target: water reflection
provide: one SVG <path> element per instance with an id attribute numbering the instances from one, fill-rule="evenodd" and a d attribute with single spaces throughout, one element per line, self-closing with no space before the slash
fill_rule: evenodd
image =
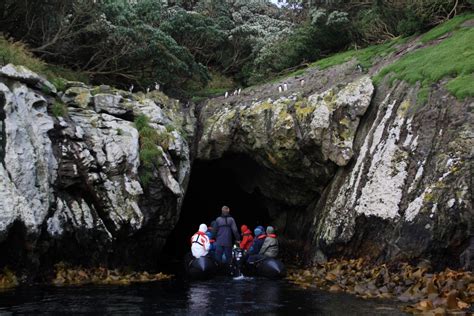
<path id="1" fill-rule="evenodd" d="M 203 282 L 188 282 L 184 280 L 177 280 L 128 286 L 91 286 L 58 288 L 54 287 L 26 287 L 0 293 L 0 315 L 9 314 L 52 314 L 61 313 L 115 315 L 129 314 L 140 315 L 159 314 L 182 315 L 234 315 L 246 313 L 254 313 L 276 315 L 297 313 L 301 314 L 346 315 L 362 315 L 373 314 L 375 310 L 377 315 L 400 315 L 400 310 L 392 301 L 367 301 L 346 295 L 302 290 L 282 280 L 251 279 L 237 280 L 223 277 Z"/>

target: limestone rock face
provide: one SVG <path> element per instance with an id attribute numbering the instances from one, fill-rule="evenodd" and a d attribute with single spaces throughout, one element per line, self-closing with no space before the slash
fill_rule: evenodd
<path id="1" fill-rule="evenodd" d="M 251 175 L 253 184 L 246 189 L 253 192 L 256 187 L 267 198 L 282 205 L 276 208 L 290 210 L 295 207 L 303 208 L 318 198 L 327 184 L 334 175 L 337 167 L 346 165 L 353 156 L 353 141 L 360 119 L 370 104 L 374 87 L 369 77 L 362 76 L 346 84 L 338 85 L 326 90 L 313 92 L 308 95 L 297 92 L 280 97 L 264 99 L 249 99 L 239 102 L 227 102 L 221 99 L 211 100 L 203 106 L 200 120 L 203 125 L 198 145 L 198 158 L 205 160 L 221 158 L 227 154 L 242 154 L 250 157 L 263 167 L 257 173 Z M 276 216 L 283 216 L 286 212 L 274 212 Z"/>
<path id="2" fill-rule="evenodd" d="M 364 125 L 358 138 L 359 152 L 353 162 L 345 168 L 340 170 L 313 211 L 313 243 L 317 249 L 322 249 L 329 254 L 364 255 L 383 260 L 410 260 L 421 257 L 431 260 L 440 267 L 455 264 L 457 258 L 468 245 L 474 219 L 472 200 L 472 148 L 474 148 L 472 102 L 468 100 L 461 102 L 440 89 L 433 91 L 432 101 L 422 107 L 416 105 L 417 88 L 399 82 L 391 88 L 383 84 L 375 98 L 375 105 L 370 114 L 374 119 Z"/>
<path id="3" fill-rule="evenodd" d="M 50 205 L 54 200 L 53 187 L 57 174 L 57 160 L 53 153 L 52 143 L 47 133 L 53 129 L 53 119 L 47 114 L 47 102 L 44 97 L 19 82 L 14 82 L 10 87 L 0 82 L 0 95 L 2 95 L 2 103 L 1 110 L 3 118 L 2 126 L 2 146 L 0 170 L 0 240 L 5 238 L 10 227 L 15 221 L 22 221 L 29 231 L 37 233 L 48 215 Z"/>
<path id="4" fill-rule="evenodd" d="M 165 97 L 157 98 L 158 93 L 147 98 L 139 98 L 119 90 L 102 93 L 82 84 L 70 83 L 65 92 L 58 96 L 50 90 L 49 94 L 39 90 L 38 82 L 48 87 L 50 83 L 26 69 L 9 65 L 3 68 L 0 79 L 0 141 L 0 243 L 7 242 L 13 225 L 23 226 L 24 238 L 31 244 L 44 245 L 35 247 L 35 257 L 56 257 L 74 261 L 110 262 L 119 261 L 124 264 L 129 256 L 131 264 L 148 254 L 156 257 L 178 217 L 190 172 L 189 141 L 178 131 L 190 128 L 184 123 L 194 120 L 178 110 L 179 103 Z M 139 115 L 147 116 L 153 128 L 168 133 L 167 148 L 160 147 L 162 154 L 151 171 L 151 182 L 146 188 L 141 182 L 140 135 L 132 120 Z M 62 117 L 53 117 L 47 109 L 62 103 L 68 112 Z M 171 127 L 172 122 L 165 112 L 173 114 L 176 124 Z M 77 248 L 86 247 L 89 253 L 78 253 Z M 146 241 L 141 235 L 146 232 Z M 92 260 L 84 260 L 86 255 Z"/>
<path id="5" fill-rule="evenodd" d="M 80 264 L 142 265 L 151 268 L 180 217 L 193 160 L 218 160 L 235 171 L 238 184 L 245 192 L 257 194 L 267 209 L 273 225 L 279 228 L 283 239 L 297 238 L 314 261 L 333 256 L 367 256 L 379 261 L 428 259 L 438 266 L 471 267 L 473 236 L 472 173 L 474 104 L 471 99 L 457 100 L 444 90 L 442 83 L 431 87 L 429 103 L 422 105 L 416 103 L 419 87 L 397 82 L 382 82 L 375 88 L 369 76 L 356 71 L 354 61 L 322 71 L 313 69 L 307 73 L 305 87 L 301 86 L 298 78 L 286 79 L 288 91 L 278 92 L 278 82 L 242 90 L 242 95 L 213 98 L 196 107 L 169 98 L 160 92 L 132 94 L 106 86 L 90 87 L 80 82 L 67 82 L 64 92 L 58 92 L 47 80 L 23 67 L 8 65 L 0 69 L 0 249 L 15 249 L 14 255 L 0 256 L 0 266 L 26 262 L 28 267 L 65 260 Z M 147 134 L 136 128 L 135 121 L 146 116 Z M 154 133 L 150 144 L 150 130 Z"/>

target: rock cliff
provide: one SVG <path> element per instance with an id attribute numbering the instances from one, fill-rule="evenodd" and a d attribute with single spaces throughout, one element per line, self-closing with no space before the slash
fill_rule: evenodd
<path id="1" fill-rule="evenodd" d="M 247 192 L 259 191 L 272 219 L 287 238 L 297 238 L 305 241 L 307 254 L 312 260 L 324 260 L 329 256 L 366 256 L 379 261 L 429 259 L 436 267 L 469 265 L 472 258 L 468 250 L 472 241 L 474 215 L 472 202 L 473 98 L 459 100 L 447 93 L 442 81 L 431 87 L 429 100 L 424 105 L 417 101 L 419 87 L 402 82 L 382 82 L 375 88 L 371 76 L 377 67 L 366 73 L 359 72 L 353 60 L 325 70 L 311 69 L 301 77 L 284 79 L 288 88 L 279 93 L 279 82 L 246 89 L 240 95 L 210 99 L 197 107 L 170 99 L 160 92 L 132 94 L 105 86 L 91 87 L 78 82 L 68 82 L 61 92 L 42 77 L 21 66 L 7 65 L 0 69 L 0 237 L 1 265 L 19 265 L 29 269 L 64 260 L 88 264 L 127 264 L 153 266 L 169 235 L 179 218 L 194 160 L 224 159 L 230 155 L 243 155 L 256 162 L 258 170 L 245 170 L 237 163 L 232 167 L 241 174 L 239 185 Z"/>

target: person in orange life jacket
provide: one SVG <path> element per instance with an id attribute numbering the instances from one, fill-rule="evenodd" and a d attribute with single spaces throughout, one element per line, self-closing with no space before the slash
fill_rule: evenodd
<path id="1" fill-rule="evenodd" d="M 248 251 L 253 242 L 253 238 L 251 230 L 245 225 L 242 225 L 241 228 L 242 237 L 242 241 L 240 243 L 240 248 L 246 251 Z"/>
<path id="2" fill-rule="evenodd" d="M 254 236 L 255 236 L 252 244 L 250 248 L 248 253 L 249 255 L 253 255 L 258 254 L 263 244 L 266 237 L 266 235 L 264 233 L 264 229 L 262 226 L 258 226 L 254 231 Z"/>
<path id="3" fill-rule="evenodd" d="M 240 238 L 235 221 L 230 215 L 230 209 L 226 206 L 222 206 L 222 215 L 217 218 L 215 222 L 216 240 L 216 258 L 220 261 L 224 263 L 230 262 L 232 258 L 232 238 L 233 236 L 236 242 L 240 243 Z M 224 253 L 226 259 L 222 260 Z"/>
<path id="4" fill-rule="evenodd" d="M 207 255 L 210 247 L 210 244 L 208 236 L 206 235 L 207 229 L 207 225 L 205 224 L 201 224 L 197 233 L 194 234 L 191 238 L 191 249 L 192 255 L 196 258 L 202 257 Z"/>
<path id="5" fill-rule="evenodd" d="M 248 263 L 252 264 L 257 261 L 264 258 L 264 256 L 259 254 L 259 252 L 265 240 L 266 236 L 264 232 L 264 228 L 262 226 L 258 226 L 254 231 L 254 236 L 255 236 L 252 244 L 247 254 L 248 255 L 247 260 Z"/>
<path id="6" fill-rule="evenodd" d="M 268 226 L 266 230 L 266 237 L 262 246 L 259 252 L 259 254 L 264 255 L 264 256 L 273 258 L 277 257 L 279 250 L 279 243 L 277 237 L 274 232 L 274 228 L 272 226 Z"/>

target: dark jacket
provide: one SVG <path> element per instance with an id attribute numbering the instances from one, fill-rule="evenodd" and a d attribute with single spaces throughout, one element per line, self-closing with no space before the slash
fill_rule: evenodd
<path id="1" fill-rule="evenodd" d="M 229 215 L 222 215 L 216 219 L 215 229 L 216 233 L 216 246 L 231 247 L 233 243 L 232 238 L 232 234 L 236 241 L 240 240 L 239 235 L 236 224 L 233 218 Z"/>
<path id="2" fill-rule="evenodd" d="M 253 241 L 252 245 L 249 250 L 248 254 L 250 255 L 254 255 L 259 254 L 260 250 L 261 249 L 266 237 L 265 233 L 255 237 Z"/>

